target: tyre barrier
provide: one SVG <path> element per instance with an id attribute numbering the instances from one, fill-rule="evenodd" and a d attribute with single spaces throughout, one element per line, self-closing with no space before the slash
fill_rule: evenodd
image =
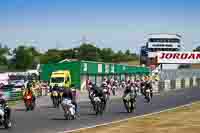
<path id="1" fill-rule="evenodd" d="M 195 88 L 197 87 L 200 88 L 200 78 L 193 77 L 193 78 L 178 79 L 174 80 L 170 80 L 156 81 L 159 83 L 157 84 L 158 92 L 160 92 L 172 90 L 184 89 Z"/>

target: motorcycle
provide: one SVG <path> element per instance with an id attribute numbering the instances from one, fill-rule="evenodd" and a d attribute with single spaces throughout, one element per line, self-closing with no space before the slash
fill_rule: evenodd
<path id="1" fill-rule="evenodd" d="M 149 88 L 145 90 L 145 99 L 148 101 L 146 102 L 150 102 L 152 96 L 151 95 L 151 90 Z"/>
<path id="2" fill-rule="evenodd" d="M 115 86 L 112 87 L 112 93 L 114 97 L 116 95 L 116 91 L 117 87 Z"/>
<path id="3" fill-rule="evenodd" d="M 25 99 L 25 106 L 27 111 L 30 110 L 34 110 L 35 106 L 35 103 L 33 101 L 33 96 L 29 94 L 27 95 L 26 95 L 24 99 Z"/>
<path id="4" fill-rule="evenodd" d="M 68 120 L 74 120 L 76 118 L 75 115 L 75 105 L 73 105 L 71 100 L 67 99 L 63 99 L 62 104 L 63 109 L 64 111 L 64 115 L 67 121 Z"/>
<path id="5" fill-rule="evenodd" d="M 98 97 L 95 96 L 94 99 L 94 110 L 96 113 L 96 115 L 100 114 L 101 116 L 103 113 L 103 108 L 106 108 L 104 107 L 103 106 L 102 100 Z"/>
<path id="6" fill-rule="evenodd" d="M 121 87 L 122 89 L 126 88 L 126 84 L 124 83 L 122 83 Z"/>
<path id="7" fill-rule="evenodd" d="M 105 96 L 106 101 L 110 100 L 109 99 L 109 92 L 107 88 L 105 86 L 103 89 L 103 92 Z"/>
<path id="8" fill-rule="evenodd" d="M 7 128 L 11 128 L 12 125 L 9 119 L 8 118 L 6 110 L 4 109 L 2 105 L 0 105 L 0 126 L 4 126 L 4 128 L 9 129 Z"/>
<path id="9" fill-rule="evenodd" d="M 126 109 L 128 113 L 132 113 L 134 109 L 135 111 L 136 108 L 135 99 L 133 97 L 131 93 L 129 93 L 123 98 L 125 109 Z"/>
<path id="10" fill-rule="evenodd" d="M 59 97 L 58 95 L 59 95 L 57 91 L 53 91 L 51 95 L 52 95 L 52 100 L 54 108 L 59 108 L 59 100 L 60 102 Z"/>

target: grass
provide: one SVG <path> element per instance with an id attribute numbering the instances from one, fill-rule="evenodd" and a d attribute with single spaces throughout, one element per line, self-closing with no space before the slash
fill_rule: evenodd
<path id="1" fill-rule="evenodd" d="M 73 133 L 200 133 L 200 102 L 197 103 L 195 103 L 190 106 L 179 108 L 174 110 L 168 111 L 154 115 L 149 116 L 141 118 L 137 118 L 135 119 L 133 118 L 123 122 L 118 123 L 105 126 L 101 126 L 96 128 L 86 129 L 79 131 Z"/>

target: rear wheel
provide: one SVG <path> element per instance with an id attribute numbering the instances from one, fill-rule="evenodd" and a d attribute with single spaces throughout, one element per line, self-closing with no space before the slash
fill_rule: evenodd
<path id="1" fill-rule="evenodd" d="M 101 111 L 101 106 L 100 102 L 96 102 L 95 104 L 95 108 L 96 114 L 97 116 Z"/>
<path id="2" fill-rule="evenodd" d="M 127 112 L 128 113 L 132 113 L 136 107 L 135 104 L 135 102 L 127 101 L 125 101 L 124 105 Z"/>
<path id="3" fill-rule="evenodd" d="M 112 90 L 113 96 L 115 96 L 115 89 Z"/>

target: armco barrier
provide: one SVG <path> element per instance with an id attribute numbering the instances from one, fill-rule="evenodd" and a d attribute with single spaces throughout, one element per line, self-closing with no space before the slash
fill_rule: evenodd
<path id="1" fill-rule="evenodd" d="M 4 95 L 6 96 L 7 100 L 11 101 L 15 101 L 20 100 L 23 98 L 23 91 L 14 91 L 10 90 L 10 91 L 3 92 Z M 47 90 L 43 92 L 43 93 L 42 95 L 42 90 L 38 90 L 37 93 L 36 97 L 48 95 L 46 94 L 48 93 Z"/>
<path id="2" fill-rule="evenodd" d="M 21 100 L 22 98 L 22 91 L 11 91 L 10 94 L 11 94 L 9 98 L 8 99 L 8 100 L 13 101 Z"/>
<path id="3" fill-rule="evenodd" d="M 193 78 L 178 79 L 174 80 L 169 80 L 159 81 L 157 86 L 158 88 L 158 92 L 168 91 L 171 90 L 186 89 L 197 87 L 200 87 L 200 78 L 193 77 Z"/>

